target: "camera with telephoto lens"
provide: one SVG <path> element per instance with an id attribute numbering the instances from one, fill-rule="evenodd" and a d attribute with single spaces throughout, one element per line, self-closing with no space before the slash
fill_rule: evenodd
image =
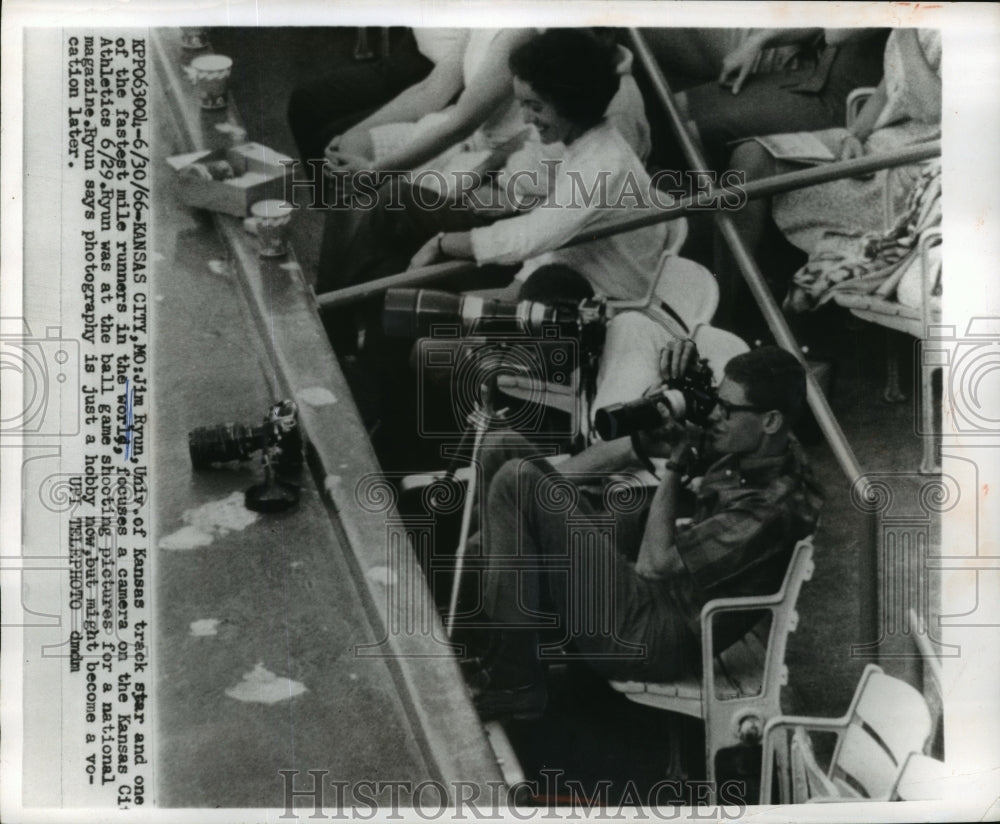
<path id="1" fill-rule="evenodd" d="M 663 424 L 663 419 L 657 405 L 662 403 L 668 410 L 672 419 L 679 422 L 690 422 L 701 427 L 707 426 L 711 414 L 717 403 L 717 398 L 712 370 L 704 358 L 689 369 L 681 378 L 667 380 L 665 385 L 648 395 L 630 402 L 612 405 L 596 411 L 594 423 L 596 431 L 604 441 L 612 440 L 639 432 L 654 430 Z"/>
<path id="2" fill-rule="evenodd" d="M 505 426 L 523 432 L 570 435 L 578 430 L 577 412 L 553 416 L 546 414 L 546 399 L 577 396 L 582 368 L 598 357 L 603 344 L 606 323 L 605 302 L 596 299 L 512 302 L 424 289 L 389 289 L 385 295 L 383 325 L 385 335 L 418 339 L 415 354 L 418 373 L 417 424 L 421 438 L 452 438 L 463 433 L 488 396 L 487 386 L 499 388 Z"/>
<path id="3" fill-rule="evenodd" d="M 189 433 L 189 450 L 192 463 L 195 469 L 209 468 L 214 464 L 247 460 L 257 453 L 264 452 L 276 470 L 290 471 L 300 468 L 302 464 L 302 439 L 297 417 L 297 406 L 294 401 L 285 399 L 271 406 L 261 425 L 257 426 L 231 422 L 196 428 Z"/>
<path id="4" fill-rule="evenodd" d="M 602 344 L 605 321 L 605 303 L 597 299 L 546 303 L 531 301 L 510 302 L 471 295 L 458 295 L 443 291 L 423 289 L 395 288 L 386 291 L 383 313 L 383 326 L 386 336 L 415 338 L 431 336 L 437 326 L 458 327 L 462 336 L 518 335 L 539 337 L 554 329 L 562 335 L 581 337 L 602 336 L 597 345 Z"/>

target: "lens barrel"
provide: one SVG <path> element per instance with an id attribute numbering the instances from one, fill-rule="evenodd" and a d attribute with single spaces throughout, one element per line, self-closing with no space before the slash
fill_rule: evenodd
<path id="1" fill-rule="evenodd" d="M 558 304 L 554 305 L 528 301 L 511 302 L 470 295 L 459 295 L 435 290 L 400 288 L 387 290 L 383 310 L 383 329 L 386 336 L 415 338 L 429 336 L 435 326 L 459 326 L 462 335 L 493 335 L 540 336 L 546 327 L 555 325 L 564 334 L 575 334 L 579 325 L 578 307 Z"/>
<path id="2" fill-rule="evenodd" d="M 196 428 L 189 433 L 189 451 L 193 467 L 198 469 L 209 468 L 212 464 L 246 460 L 255 451 L 265 446 L 266 434 L 264 427 L 254 427 L 237 423 L 224 423 L 215 425 Z"/>
<path id="3" fill-rule="evenodd" d="M 630 402 L 613 405 L 599 409 L 595 413 L 594 425 L 597 432 L 603 440 L 607 441 L 658 428 L 663 424 L 663 418 L 656 405 L 663 404 L 674 419 L 680 421 L 684 421 L 687 404 L 685 396 L 680 390 L 665 388 L 650 395 Z"/>
<path id="4" fill-rule="evenodd" d="M 461 322 L 462 314 L 462 297 L 444 291 L 401 288 L 387 290 L 383 310 L 383 331 L 388 336 L 414 339 L 429 335 L 431 327 L 435 325 L 456 324 Z"/>

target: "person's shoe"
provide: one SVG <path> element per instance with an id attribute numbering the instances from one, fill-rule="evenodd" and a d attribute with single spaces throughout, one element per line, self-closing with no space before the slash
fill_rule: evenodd
<path id="1" fill-rule="evenodd" d="M 474 695 L 488 688 L 490 681 L 490 677 L 488 668 L 480 657 L 470 657 L 459 660 L 459 665 L 466 683 Z"/>
<path id="2" fill-rule="evenodd" d="M 543 715 L 547 704 L 547 688 L 543 680 L 515 688 L 505 689 L 488 686 L 480 690 L 474 690 L 473 702 L 480 716 L 483 721 L 515 719 L 516 720 L 526 720 L 537 719 Z"/>

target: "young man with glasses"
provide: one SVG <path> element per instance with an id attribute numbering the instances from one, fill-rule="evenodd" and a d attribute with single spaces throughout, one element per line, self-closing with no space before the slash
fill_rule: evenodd
<path id="1" fill-rule="evenodd" d="M 762 347 L 729 360 L 706 434 L 715 459 L 697 483 L 691 520 L 678 526 L 683 477 L 697 474 L 690 465 L 692 429 L 670 420 L 663 407 L 664 427 L 637 437 L 640 457 L 629 438 L 594 445 L 553 470 L 523 439 L 504 440 L 485 452 L 482 467 L 486 492 L 482 530 L 468 568 L 481 570 L 481 605 L 492 626 L 491 649 L 470 676 L 475 702 L 483 718 L 539 716 L 547 701 L 543 664 L 546 652 L 561 646 L 611 678 L 658 681 L 676 678 L 700 660 L 700 608 L 713 598 L 772 593 L 780 588 L 794 544 L 815 530 L 823 497 L 790 430 L 805 404 L 805 372 L 793 355 L 775 347 Z M 617 474 L 633 469 L 646 456 L 666 457 L 665 468 L 653 493 L 623 484 Z M 673 341 L 665 351 L 660 367 L 664 378 L 679 377 L 697 357 L 692 341 Z M 751 627 L 744 622 L 721 626 L 716 639 L 719 650 L 738 640 Z"/>

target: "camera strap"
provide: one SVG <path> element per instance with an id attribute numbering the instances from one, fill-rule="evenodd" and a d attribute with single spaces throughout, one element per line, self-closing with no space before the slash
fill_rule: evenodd
<path id="1" fill-rule="evenodd" d="M 639 432 L 633 432 L 630 437 L 632 448 L 634 453 L 638 458 L 643 468 L 650 472 L 655 477 L 660 480 L 659 476 L 654 465 L 642 447 L 638 436 Z"/>
<path id="2" fill-rule="evenodd" d="M 690 335 L 690 329 L 681 317 L 666 301 L 660 300 L 656 306 L 678 324 L 686 335 Z"/>

